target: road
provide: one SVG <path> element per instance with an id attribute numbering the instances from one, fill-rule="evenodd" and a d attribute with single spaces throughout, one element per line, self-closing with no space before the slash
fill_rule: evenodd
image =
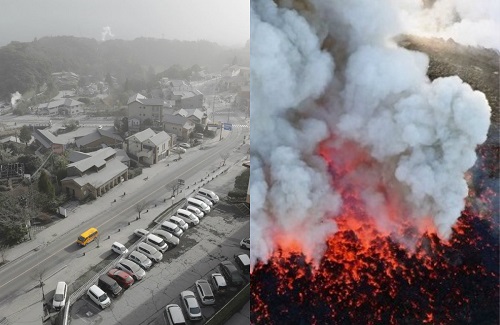
<path id="1" fill-rule="evenodd" d="M 153 201 L 162 199 L 166 194 L 165 185 L 170 183 L 176 179 L 181 178 L 188 180 L 197 175 L 204 175 L 206 168 L 213 168 L 214 162 L 220 160 L 220 154 L 230 152 L 243 141 L 243 129 L 235 129 L 223 140 L 207 150 L 191 149 L 197 151 L 190 154 L 186 154 L 181 162 L 173 164 L 165 168 L 154 177 L 147 181 L 133 192 L 129 192 L 118 204 L 113 205 L 81 220 L 75 220 L 74 228 L 60 235 L 36 253 L 29 254 L 23 258 L 9 263 L 2 268 L 0 274 L 0 306 L 7 305 L 18 297 L 38 293 L 32 292 L 38 282 L 36 280 L 41 272 L 44 271 L 44 277 L 55 272 L 63 266 L 78 262 L 75 252 L 79 249 L 74 241 L 83 230 L 96 225 L 102 234 L 112 233 L 124 225 L 136 215 L 135 206 L 141 200 Z M 110 202 L 117 194 L 108 194 L 94 202 Z M 11 305 L 8 311 L 12 311 Z M 18 308 L 25 308 L 23 305 Z"/>

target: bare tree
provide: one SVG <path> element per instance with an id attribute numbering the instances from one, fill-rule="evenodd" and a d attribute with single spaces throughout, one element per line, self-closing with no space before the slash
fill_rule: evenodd
<path id="1" fill-rule="evenodd" d="M 146 201 L 140 201 L 140 202 L 136 204 L 135 208 L 138 213 L 139 214 L 138 219 L 140 219 L 141 213 L 145 209 L 148 204 Z"/>
<path id="2" fill-rule="evenodd" d="M 226 153 L 221 153 L 220 156 L 222 160 L 222 166 L 225 166 L 227 158 L 228 159 L 230 155 L 230 153 L 228 152 Z"/>

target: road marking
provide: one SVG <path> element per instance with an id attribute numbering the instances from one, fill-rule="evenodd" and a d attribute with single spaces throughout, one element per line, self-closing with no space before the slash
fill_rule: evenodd
<path id="1" fill-rule="evenodd" d="M 71 244 L 65 247 L 64 247 L 50 255 L 46 258 L 37 264 L 30 268 L 26 270 L 17 276 L 8 281 L 1 285 L 0 284 L 0 288 L 1 288 L 15 280 L 21 276 L 34 269 L 47 260 L 58 254 L 58 253 L 71 246 L 71 245 L 75 243 L 73 241 Z M 207 158 L 201 161 L 197 164 L 192 167 L 182 174 L 176 177 L 178 177 L 183 176 L 194 168 L 205 162 L 208 159 L 220 153 L 217 152 L 213 154 L 208 156 L 207 157 Z M 135 205 L 132 205 L 121 212 L 117 214 L 103 223 L 96 227 L 100 227 L 106 224 L 117 217 L 122 213 L 130 209 Z M 146 198 L 164 188 L 163 184 L 161 187 L 156 190 L 144 198 Z M 234 138 L 233 137 L 233 141 L 234 143 L 237 138 L 239 134 Z"/>

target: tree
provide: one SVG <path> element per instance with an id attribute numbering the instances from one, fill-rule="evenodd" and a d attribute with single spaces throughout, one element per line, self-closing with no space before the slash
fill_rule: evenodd
<path id="1" fill-rule="evenodd" d="M 108 72 L 105 77 L 105 81 L 108 85 L 108 87 L 113 88 L 113 80 L 109 72 Z"/>
<path id="2" fill-rule="evenodd" d="M 127 78 L 124 83 L 123 88 L 124 92 L 128 92 L 130 89 L 129 81 L 128 78 Z"/>
<path id="3" fill-rule="evenodd" d="M 28 232 L 27 223 L 31 216 L 29 211 L 23 202 L 15 197 L 10 193 L 0 193 L 0 245 L 12 246 L 23 241 Z"/>
<path id="4" fill-rule="evenodd" d="M 53 186 L 49 179 L 48 175 L 47 174 L 43 169 L 40 176 L 40 177 L 38 181 L 38 187 L 39 191 L 46 194 L 52 199 L 55 195 L 55 191 Z"/>
<path id="5" fill-rule="evenodd" d="M 19 140 L 26 144 L 27 147 L 28 143 L 31 139 L 32 134 L 31 131 L 30 127 L 26 125 L 23 125 L 20 131 L 19 138 Z"/>
<path id="6" fill-rule="evenodd" d="M 140 201 L 140 202 L 136 204 L 135 208 L 139 215 L 138 214 L 138 219 L 140 219 L 141 213 L 145 209 L 148 204 L 146 201 Z"/>

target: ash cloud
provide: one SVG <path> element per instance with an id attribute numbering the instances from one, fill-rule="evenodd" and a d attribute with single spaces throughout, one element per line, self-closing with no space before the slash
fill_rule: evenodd
<path id="1" fill-rule="evenodd" d="M 110 26 L 104 26 L 101 33 L 101 40 L 103 41 L 107 41 L 105 40 L 115 36 L 112 32 Z"/>
<path id="2" fill-rule="evenodd" d="M 335 230 L 334 218 L 342 203 L 328 182 L 330 176 L 314 150 L 319 143 L 333 134 L 336 142 L 353 141 L 366 150 L 377 161 L 387 186 L 396 190 L 410 210 L 409 216 L 416 222 L 431 217 L 440 235 L 446 239 L 464 206 L 468 189 L 463 175 L 476 161 L 475 147 L 485 141 L 489 125 L 490 109 L 484 94 L 474 91 L 457 77 L 440 78 L 431 82 L 426 75 L 428 60 L 426 55 L 398 47 L 393 38 L 408 31 L 407 11 L 413 1 L 400 2 L 385 0 L 375 2 L 367 0 L 300 1 L 309 4 L 299 6 L 293 1 L 278 1 L 283 8 L 277 8 L 271 0 L 252 1 L 251 20 L 252 90 L 252 175 L 250 188 L 252 203 L 251 223 L 252 245 L 252 262 L 259 259 L 265 260 L 279 244 L 276 235 L 284 232 L 308 241 L 306 255 L 315 259 L 320 258 L 325 238 Z M 386 202 L 375 184 L 368 184 L 364 194 L 366 206 L 375 211 L 384 211 Z M 381 213 L 377 224 L 390 225 L 395 224 Z M 413 3 L 415 13 L 423 9 Z M 328 55 L 320 50 L 322 46 L 329 51 Z"/>
<path id="3" fill-rule="evenodd" d="M 258 258 L 265 259 L 277 248 L 277 243 L 272 240 L 283 234 L 288 234 L 304 244 L 303 249 L 313 252 L 321 247 L 327 235 L 336 229 L 334 223 L 325 221 L 325 216 L 337 210 L 340 201 L 329 185 L 326 175 L 326 165 L 314 152 L 316 145 L 328 136 L 328 128 L 324 121 L 308 117 L 306 113 L 307 107 L 303 103 L 310 99 L 319 97 L 331 78 L 334 66 L 331 57 L 320 50 L 320 42 L 305 19 L 292 10 L 277 8 L 272 1 L 251 1 L 251 33 L 252 37 L 251 50 L 252 61 L 251 82 L 252 131 L 251 146 L 251 174 L 250 187 L 252 208 L 251 210 L 252 262 Z M 318 242 L 306 246 L 303 239 L 312 240 L 316 237 Z"/>

